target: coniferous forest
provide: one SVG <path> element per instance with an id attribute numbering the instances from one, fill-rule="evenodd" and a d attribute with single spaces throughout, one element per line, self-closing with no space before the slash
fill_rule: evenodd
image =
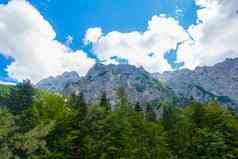
<path id="1" fill-rule="evenodd" d="M 138 103 L 134 105 L 129 104 L 126 95 L 122 89 L 118 90 L 118 102 L 114 111 L 111 111 L 111 106 L 105 93 L 102 93 L 101 101 L 92 105 L 87 105 L 82 94 L 74 94 L 69 97 L 64 97 L 40 90 L 36 90 L 29 81 L 27 81 L 5 89 L 0 95 L 0 159 L 238 159 L 238 117 L 230 110 L 225 109 L 214 102 L 207 104 L 201 104 L 191 99 L 191 104 L 184 107 L 176 107 L 165 102 L 160 102 L 159 107 L 163 112 L 159 119 L 155 115 L 153 104 L 143 106 Z"/>

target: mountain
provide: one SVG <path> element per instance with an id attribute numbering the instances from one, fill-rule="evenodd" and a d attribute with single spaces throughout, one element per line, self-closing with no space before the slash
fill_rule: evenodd
<path id="1" fill-rule="evenodd" d="M 38 88 L 45 89 L 52 92 L 62 93 L 62 92 L 68 83 L 76 82 L 80 80 L 80 77 L 77 72 L 73 71 L 71 72 L 66 72 L 61 75 L 54 77 L 50 77 L 42 80 L 36 84 L 37 89 Z"/>
<path id="2" fill-rule="evenodd" d="M 215 100 L 223 105 L 238 109 L 238 58 L 234 59 L 228 59 L 225 61 L 212 66 L 197 67 L 195 70 L 183 69 L 165 72 L 163 74 L 157 73 L 151 74 L 145 71 L 142 67 L 138 68 L 127 64 L 121 64 L 117 65 L 109 64 L 111 65 L 95 64 L 89 71 L 85 77 L 81 77 L 75 72 L 67 72 L 62 75 L 55 77 L 51 77 L 38 82 L 37 87 L 60 93 L 64 95 L 68 95 L 81 92 L 84 93 L 87 102 L 89 103 L 98 102 L 105 91 L 114 106 L 116 102 L 117 92 L 120 87 L 124 88 L 130 103 L 139 102 L 143 104 L 147 102 L 164 99 L 170 102 L 174 102 L 177 101 L 178 105 L 187 103 L 191 97 L 200 102 L 205 103 Z"/>
<path id="3" fill-rule="evenodd" d="M 237 98 L 238 100 L 238 58 L 233 59 L 226 59 L 225 61 L 209 67 L 206 66 L 202 67 L 198 67 L 194 70 L 183 69 L 171 72 L 165 72 L 162 74 L 156 73 L 152 75 L 159 80 L 165 85 L 173 89 L 176 94 L 183 98 L 192 97 L 197 100 L 204 103 L 212 100 L 216 100 L 220 103 L 224 105 L 234 107 L 232 108 L 237 108 L 238 103 Z"/>
<path id="4" fill-rule="evenodd" d="M 83 92 L 85 98 L 88 103 L 98 102 L 104 92 L 106 93 L 112 104 L 112 105 L 116 105 L 117 93 L 119 88 L 123 88 L 125 92 L 128 96 L 128 101 L 131 103 L 141 102 L 139 103 L 143 104 L 150 101 L 160 100 L 163 99 L 170 102 L 175 102 L 176 96 L 172 90 L 163 85 L 157 80 L 142 68 L 138 68 L 134 66 L 125 64 L 113 65 L 114 64 L 107 65 L 99 64 L 95 64 L 89 71 L 85 77 L 81 78 L 81 80 L 75 83 L 68 84 L 66 88 L 62 91 L 64 95 L 68 95 L 79 92 Z"/>

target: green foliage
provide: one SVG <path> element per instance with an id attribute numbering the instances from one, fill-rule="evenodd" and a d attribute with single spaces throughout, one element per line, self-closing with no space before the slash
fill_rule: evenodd
<path id="1" fill-rule="evenodd" d="M 135 109 L 136 112 L 143 112 L 143 110 L 139 102 L 137 102 L 134 109 Z"/>
<path id="2" fill-rule="evenodd" d="M 14 86 L 0 84 L 0 96 L 5 96 L 9 94 L 10 93 L 10 89 Z"/>
<path id="3" fill-rule="evenodd" d="M 210 158 L 217 159 L 224 159 L 228 157 L 226 153 L 227 146 L 225 143 L 224 137 L 222 133 L 218 131 L 214 132 L 213 132 L 207 128 L 203 128 L 205 129 L 198 129 L 196 133 L 197 136 L 195 138 L 193 142 L 194 154 L 193 153 L 194 159 L 204 158 L 202 159 L 212 159 Z"/>
<path id="4" fill-rule="evenodd" d="M 151 106 L 147 106 L 146 109 L 146 120 L 149 121 L 153 121 L 151 122 L 156 121 L 156 115 L 152 107 Z"/>
<path id="5" fill-rule="evenodd" d="M 50 123 L 46 125 L 39 125 L 31 130 L 28 131 L 24 133 L 21 133 L 21 128 L 17 126 L 15 120 L 14 116 L 9 113 L 6 109 L 0 109 L 0 158 L 2 159 L 23 158 L 34 158 L 39 157 L 43 154 L 46 154 L 48 151 L 46 146 L 46 142 L 43 138 L 48 135 L 48 134 L 51 130 L 54 124 L 55 123 Z"/>
<path id="6" fill-rule="evenodd" d="M 65 100 L 63 97 L 55 95 L 49 95 L 44 101 L 40 101 L 33 106 L 31 110 L 31 119 L 34 123 L 38 124 L 42 123 L 46 123 L 50 121 L 58 121 L 63 120 L 67 117 L 71 110 L 69 108 L 65 107 L 64 100 Z"/>
<path id="7" fill-rule="evenodd" d="M 75 95 L 67 98 L 36 89 L 31 90 L 29 83 L 23 83 L 11 88 L 10 92 L 3 97 L 8 100 L 8 108 L 0 107 L 0 158 L 5 159 L 109 159 L 195 159 L 236 159 L 238 155 L 238 119 L 233 112 L 224 109 L 215 102 L 204 105 L 196 102 L 192 100 L 191 104 L 185 107 L 181 108 L 176 107 L 162 100 L 149 103 L 143 113 L 143 109 L 139 103 L 133 106 L 128 103 L 126 91 L 121 87 L 118 91 L 118 103 L 114 111 L 109 111 L 110 105 L 105 93 L 97 105 L 89 105 L 85 102 L 83 94 Z M 156 116 L 155 110 L 159 112 L 160 117 Z M 16 99 L 17 102 L 9 102 Z"/>
<path id="8" fill-rule="evenodd" d="M 104 92 L 100 100 L 100 104 L 99 105 L 104 108 L 105 108 L 106 111 L 110 111 L 111 109 L 111 108 L 108 98 L 107 100 L 106 92 Z"/>
<path id="9" fill-rule="evenodd" d="M 18 113 L 27 108 L 27 107 L 31 107 L 33 104 L 34 89 L 30 81 L 26 80 L 28 81 L 23 81 L 23 83 L 20 83 L 16 85 L 17 86 L 11 88 L 9 96 L 6 104 L 11 112 L 14 114 Z"/>

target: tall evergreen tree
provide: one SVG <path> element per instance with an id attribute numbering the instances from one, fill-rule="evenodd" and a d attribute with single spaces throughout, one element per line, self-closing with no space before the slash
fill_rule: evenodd
<path id="1" fill-rule="evenodd" d="M 74 141 L 73 146 L 74 144 L 73 149 L 74 149 L 73 156 L 74 159 L 84 159 L 85 157 L 83 150 L 82 152 L 83 146 L 83 141 L 86 135 L 87 128 L 87 124 L 86 126 L 85 121 L 87 117 L 88 111 L 88 107 L 86 103 L 84 98 L 84 94 L 82 93 L 80 93 L 80 94 L 76 96 L 76 110 L 78 113 L 76 114 L 78 114 L 76 118 L 76 124 L 78 121 L 78 126 L 76 126 L 76 134 L 77 136 Z"/>
<path id="2" fill-rule="evenodd" d="M 80 116 L 80 119 L 82 116 L 82 119 L 86 116 L 87 112 L 87 103 L 85 101 L 84 95 L 83 93 L 77 94 L 73 93 L 70 97 L 67 105 L 77 110 Z"/>
<path id="3" fill-rule="evenodd" d="M 152 107 L 151 106 L 147 106 L 146 109 L 146 120 L 148 121 L 152 121 L 152 122 L 156 121 L 156 115 Z"/>
<path id="4" fill-rule="evenodd" d="M 143 109 L 141 107 L 139 102 L 137 102 L 134 109 L 135 109 L 136 112 L 143 112 Z"/>
<path id="5" fill-rule="evenodd" d="M 34 89 L 30 81 L 28 80 L 26 80 L 21 83 L 17 84 L 15 87 L 11 88 L 10 93 L 10 95 L 8 97 L 7 104 L 6 104 L 12 113 L 15 114 L 21 111 L 26 109 L 27 108 L 32 106 L 33 104 Z"/>
<path id="6" fill-rule="evenodd" d="M 130 107 L 128 100 L 127 93 L 126 95 L 125 88 L 121 87 L 118 89 L 117 95 L 118 97 L 118 101 L 117 108 L 120 112 L 121 113 L 123 114 L 121 115 L 128 115 L 130 112 L 132 107 Z"/>
<path id="7" fill-rule="evenodd" d="M 76 93 L 72 93 L 68 99 L 67 102 L 67 106 L 75 108 L 78 106 L 78 101 Z"/>
<path id="8" fill-rule="evenodd" d="M 199 103 L 194 100 L 193 99 L 191 103 L 192 111 L 193 109 L 191 116 L 192 114 L 192 118 L 193 122 L 194 123 L 196 127 L 202 128 L 202 124 L 204 116 L 204 110 L 203 105 Z"/>
<path id="9" fill-rule="evenodd" d="M 84 94 L 82 93 L 81 92 L 78 98 L 78 106 L 79 114 L 83 120 L 86 116 L 88 111 L 87 105 L 85 101 Z"/>
<path id="10" fill-rule="evenodd" d="M 106 109 L 106 111 L 110 111 L 111 107 L 110 109 L 110 104 L 108 98 L 107 100 L 106 92 L 104 92 L 101 98 L 100 102 L 100 106 Z"/>
<path id="11" fill-rule="evenodd" d="M 175 121 L 177 117 L 175 112 L 174 111 L 170 106 L 166 105 L 164 105 L 163 110 L 163 115 L 162 122 L 165 129 L 165 130 L 169 130 L 173 128 L 174 121 Z"/>
<path id="12" fill-rule="evenodd" d="M 127 106 L 128 105 L 128 101 L 127 96 L 125 92 L 125 88 L 121 87 L 120 87 L 117 92 L 117 95 L 119 100 L 118 104 L 119 108 L 122 108 Z"/>

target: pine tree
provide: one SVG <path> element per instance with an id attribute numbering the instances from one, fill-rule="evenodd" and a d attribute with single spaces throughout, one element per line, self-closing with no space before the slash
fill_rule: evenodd
<path id="1" fill-rule="evenodd" d="M 77 100 L 77 96 L 76 93 L 72 93 L 68 99 L 67 104 L 67 106 L 71 107 L 76 108 L 78 104 Z"/>
<path id="2" fill-rule="evenodd" d="M 106 92 L 104 92 L 101 98 L 100 102 L 100 106 L 104 108 L 105 108 L 106 111 L 110 111 L 111 107 L 110 109 L 110 104 L 108 98 L 107 100 Z"/>
<path id="3" fill-rule="evenodd" d="M 147 106 L 146 109 L 146 120 L 149 121 L 153 122 L 156 121 L 156 115 L 152 107 L 151 106 Z"/>
<path id="4" fill-rule="evenodd" d="M 128 99 L 126 93 L 125 94 L 125 89 L 122 87 L 121 86 L 118 90 L 117 95 L 118 97 L 118 101 L 117 108 L 122 115 L 128 115 L 130 113 L 131 107 L 129 105 Z"/>
<path id="5" fill-rule="evenodd" d="M 32 106 L 33 104 L 34 89 L 30 81 L 28 80 L 18 84 L 10 90 L 10 94 L 7 100 L 7 104 L 6 104 L 12 113 L 15 114 L 22 111 L 23 110 L 27 109 L 27 108 Z"/>
<path id="6" fill-rule="evenodd" d="M 74 151 L 73 154 L 74 157 L 72 158 L 79 159 L 84 159 L 85 157 L 84 153 L 82 149 L 83 149 L 83 144 L 82 140 L 83 140 L 86 134 L 87 126 L 88 126 L 85 122 L 86 118 L 88 114 L 88 107 L 86 103 L 84 98 L 84 94 L 82 93 L 80 93 L 79 96 L 75 97 L 77 98 L 77 110 L 78 114 L 76 118 L 76 119 L 79 123 L 78 122 L 78 127 L 76 128 L 77 132 L 77 136 L 74 141 L 73 146 Z"/>
<path id="7" fill-rule="evenodd" d="M 173 128 L 174 121 L 175 121 L 177 117 L 175 112 L 174 111 L 170 106 L 166 105 L 164 105 L 163 110 L 164 108 L 163 113 L 163 115 L 162 122 L 165 129 L 165 130 L 169 130 Z"/>
<path id="8" fill-rule="evenodd" d="M 203 119 L 204 115 L 204 110 L 202 104 L 199 103 L 193 100 L 192 99 L 192 103 L 191 106 L 193 110 L 192 115 L 192 119 L 194 123 L 195 125 L 196 123 L 196 127 L 201 128 L 202 126 Z"/>
<path id="9" fill-rule="evenodd" d="M 79 119 L 83 120 L 86 116 L 88 111 L 87 105 L 85 101 L 84 95 L 85 94 L 81 93 L 80 94 L 77 98 L 77 106 L 79 115 Z"/>
<path id="10" fill-rule="evenodd" d="M 125 92 L 125 88 L 121 87 L 118 89 L 117 95 L 119 100 L 118 106 L 119 104 L 119 108 L 127 107 L 128 105 L 128 101 L 127 96 Z"/>
<path id="11" fill-rule="evenodd" d="M 141 107 L 139 102 L 137 102 L 134 109 L 135 109 L 136 112 L 143 112 L 143 109 Z"/>

